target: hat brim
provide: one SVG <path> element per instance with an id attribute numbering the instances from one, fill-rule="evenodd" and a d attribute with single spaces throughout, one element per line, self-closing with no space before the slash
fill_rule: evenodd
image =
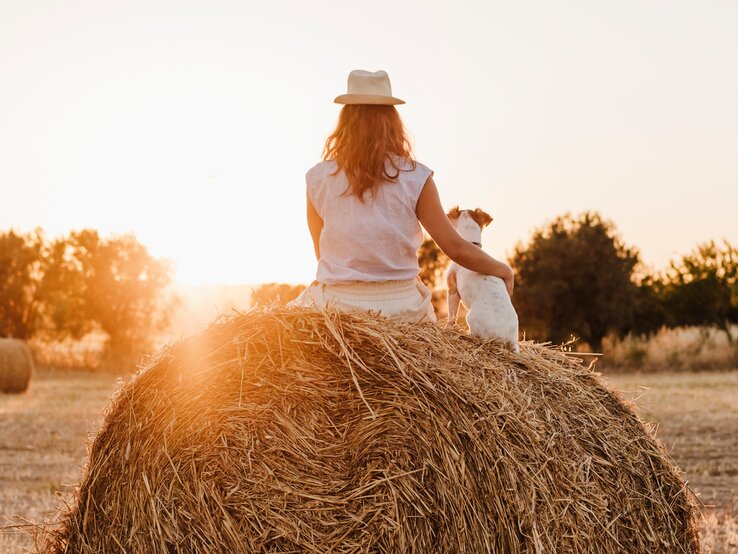
<path id="1" fill-rule="evenodd" d="M 344 94 L 336 97 L 334 102 L 338 104 L 359 104 L 382 105 L 396 105 L 403 104 L 406 102 L 395 97 L 380 95 L 358 94 Z"/>

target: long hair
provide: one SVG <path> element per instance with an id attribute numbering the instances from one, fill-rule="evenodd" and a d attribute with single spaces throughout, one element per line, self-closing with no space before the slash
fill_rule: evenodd
<path id="1" fill-rule="evenodd" d="M 363 203 L 365 193 L 374 194 L 376 187 L 387 181 L 396 182 L 401 170 L 391 155 L 393 154 L 409 160 L 414 168 L 415 164 L 411 146 L 401 118 L 395 107 L 391 105 L 355 105 L 344 105 L 341 111 L 336 129 L 326 141 L 323 153 L 323 160 L 335 160 L 338 166 L 336 172 L 343 170 L 348 178 L 349 186 L 345 193 L 356 195 Z M 388 169 L 386 160 L 390 162 Z"/>

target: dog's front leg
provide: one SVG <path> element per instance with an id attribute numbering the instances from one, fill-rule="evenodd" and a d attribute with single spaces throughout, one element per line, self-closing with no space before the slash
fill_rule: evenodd
<path id="1" fill-rule="evenodd" d="M 446 276 L 447 286 L 448 322 L 450 324 L 455 324 L 457 317 L 460 300 L 460 297 L 457 288 L 456 272 L 455 272 L 453 266 L 449 270 Z"/>

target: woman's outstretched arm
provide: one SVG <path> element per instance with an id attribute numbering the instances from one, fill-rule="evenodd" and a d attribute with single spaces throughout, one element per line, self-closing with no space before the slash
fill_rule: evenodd
<path id="1" fill-rule="evenodd" d="M 416 208 L 416 213 L 420 222 L 440 248 L 451 260 L 468 269 L 482 274 L 495 276 L 504 280 L 509 293 L 512 297 L 514 285 L 514 275 L 512 269 L 507 265 L 491 257 L 481 249 L 461 237 L 449 220 L 441 204 L 437 188 L 433 178 L 429 177 L 422 190 Z"/>
<path id="2" fill-rule="evenodd" d="M 320 255 L 319 242 L 320 236 L 323 226 L 323 221 L 317 212 L 308 195 L 307 198 L 307 222 L 312 239 L 316 258 L 316 260 L 320 260 Z"/>

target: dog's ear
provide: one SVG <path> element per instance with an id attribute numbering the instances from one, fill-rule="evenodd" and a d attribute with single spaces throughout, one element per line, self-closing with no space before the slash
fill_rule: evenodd
<path id="1" fill-rule="evenodd" d="M 494 220 L 489 214 L 478 208 L 473 211 L 469 212 L 473 220 L 478 224 L 480 228 L 483 228 Z"/>
<path id="2" fill-rule="evenodd" d="M 446 214 L 449 219 L 453 221 L 454 220 L 459 218 L 460 216 L 461 211 L 460 211 L 458 206 L 454 206 Z"/>

